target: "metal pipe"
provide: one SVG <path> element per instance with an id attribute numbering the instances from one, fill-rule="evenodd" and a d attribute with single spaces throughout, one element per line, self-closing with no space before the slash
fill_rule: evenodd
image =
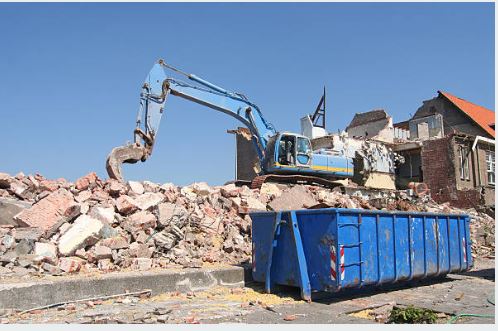
<path id="1" fill-rule="evenodd" d="M 201 84 L 212 89 L 224 94 L 228 94 L 230 93 L 226 90 L 203 79 L 193 74 L 189 74 L 191 75 L 188 75 L 188 78 Z"/>

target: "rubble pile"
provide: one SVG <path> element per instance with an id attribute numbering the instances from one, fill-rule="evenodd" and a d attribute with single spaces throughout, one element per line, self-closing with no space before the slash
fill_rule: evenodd
<path id="1" fill-rule="evenodd" d="M 318 187 L 264 183 L 261 189 L 251 189 L 246 186 L 239 187 L 233 184 L 212 187 L 204 183 L 196 183 L 182 187 L 169 183 L 161 185 L 146 181 L 142 182 L 130 181 L 124 184 L 112 179 L 102 180 L 93 172 L 72 183 L 63 179 L 50 180 L 38 174 L 26 176 L 22 173 L 12 176 L 0 172 L 0 276 L 14 276 L 49 274 L 54 275 L 76 272 L 107 271 L 128 269 L 135 270 L 146 270 L 156 267 L 200 267 L 210 263 L 237 264 L 249 262 L 251 255 L 251 222 L 248 213 L 254 211 L 333 207 L 417 211 L 450 212 L 455 210 L 443 205 L 438 206 L 425 197 L 424 203 L 403 193 L 387 193 L 380 197 L 370 198 L 358 194 L 348 195 Z M 472 234 L 476 252 L 494 256 L 494 219 L 481 213 L 471 212 L 474 218 Z"/>

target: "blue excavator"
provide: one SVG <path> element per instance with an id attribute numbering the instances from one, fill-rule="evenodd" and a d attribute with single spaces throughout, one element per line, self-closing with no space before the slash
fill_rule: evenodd
<path id="1" fill-rule="evenodd" d="M 124 181 L 121 168 L 123 163 L 134 163 L 147 160 L 151 154 L 156 140 L 160 122 L 164 111 L 167 98 L 173 96 L 182 98 L 228 115 L 243 123 L 250 131 L 254 147 L 259 159 L 260 167 L 260 173 L 252 182 L 252 188 L 259 188 L 265 182 L 301 183 L 324 186 L 332 188 L 343 185 L 340 180 L 353 177 L 353 160 L 344 156 L 332 155 L 325 151 L 313 152 L 309 138 L 298 134 L 287 132 L 277 132 L 272 124 L 265 119 L 259 107 L 242 94 L 229 91 L 211 83 L 195 75 L 186 73 L 160 60 L 152 68 L 145 80 L 140 97 L 140 107 L 134 132 L 134 143 L 114 148 L 107 158 L 106 167 L 109 177 L 120 181 Z M 189 82 L 173 78 L 172 73 L 187 77 Z"/>

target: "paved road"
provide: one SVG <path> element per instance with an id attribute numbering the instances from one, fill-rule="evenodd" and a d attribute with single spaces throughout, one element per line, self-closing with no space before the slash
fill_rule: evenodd
<path id="1" fill-rule="evenodd" d="M 205 292 L 189 293 L 166 293 L 152 297 L 126 297 L 110 300 L 74 304 L 21 314 L 17 313 L 5 314 L 0 321 L 4 323 L 378 323 L 369 315 L 360 311 L 373 306 L 377 317 L 386 312 L 386 307 L 412 305 L 433 310 L 441 313 L 440 323 L 445 323 L 451 316 L 459 313 L 494 314 L 494 306 L 487 299 L 494 301 L 494 289 L 495 273 L 494 260 L 478 260 L 473 270 L 464 274 L 450 275 L 442 279 L 419 282 L 408 285 L 347 292 L 337 295 L 319 293 L 313 296 L 313 303 L 305 303 L 299 299 L 297 290 L 290 288 L 280 288 L 276 294 L 264 294 L 261 284 L 249 283 L 242 289 L 216 288 Z M 456 323 L 494 323 L 494 318 L 461 318 Z"/>

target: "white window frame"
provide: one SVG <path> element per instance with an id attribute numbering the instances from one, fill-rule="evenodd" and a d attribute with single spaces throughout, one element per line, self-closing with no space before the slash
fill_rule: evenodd
<path id="1" fill-rule="evenodd" d="M 486 159 L 486 169 L 487 179 L 488 185 L 495 185 L 495 155 L 494 151 L 488 150 L 485 151 Z"/>

